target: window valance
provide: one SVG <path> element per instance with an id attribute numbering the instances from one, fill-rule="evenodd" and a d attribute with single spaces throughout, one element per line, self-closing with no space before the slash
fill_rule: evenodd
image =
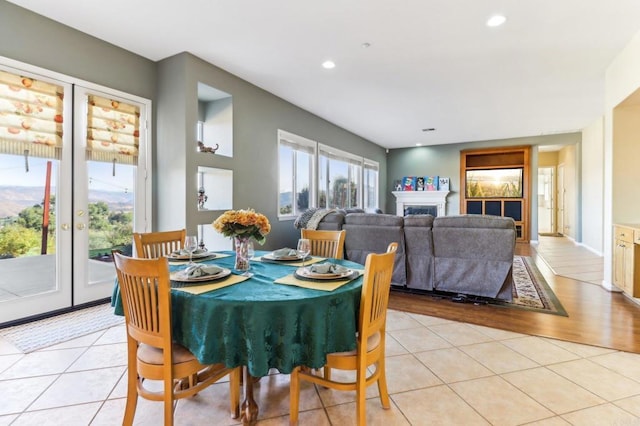
<path id="1" fill-rule="evenodd" d="M 28 77 L 0 70 L 0 153 L 60 159 L 62 151 L 62 139 L 63 105 L 64 89 L 60 86 Z"/>
<path id="2" fill-rule="evenodd" d="M 139 146 L 140 114 L 139 107 L 114 100 L 91 94 L 88 98 L 87 145 L 87 160 L 137 165 Z"/>

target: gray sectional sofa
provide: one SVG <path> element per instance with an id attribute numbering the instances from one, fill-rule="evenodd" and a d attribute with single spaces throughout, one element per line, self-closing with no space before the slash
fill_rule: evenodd
<path id="1" fill-rule="evenodd" d="M 367 254 L 374 252 L 384 252 L 391 241 L 399 242 L 392 279 L 393 286 L 409 289 L 459 294 L 511 301 L 513 288 L 512 269 L 516 235 L 515 222 L 510 218 L 476 215 L 447 216 L 435 217 L 428 215 L 410 215 L 403 217 L 385 214 L 351 213 L 339 211 L 326 215 L 318 225 L 318 229 L 346 229 L 345 258 L 364 264 Z"/>

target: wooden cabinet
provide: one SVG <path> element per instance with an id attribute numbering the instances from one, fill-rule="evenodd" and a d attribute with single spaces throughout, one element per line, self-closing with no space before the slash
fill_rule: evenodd
<path id="1" fill-rule="evenodd" d="M 613 267 L 613 284 L 622 290 L 628 295 L 632 297 L 640 297 L 640 225 L 632 225 L 616 224 L 614 228 Z"/>
<path id="2" fill-rule="evenodd" d="M 530 146 L 519 146 L 490 149 L 461 150 L 460 184 L 461 188 L 460 202 L 461 200 L 460 212 L 464 214 L 480 214 L 510 217 L 515 220 L 517 241 L 522 242 L 529 242 L 529 200 L 531 196 L 530 183 Z"/>

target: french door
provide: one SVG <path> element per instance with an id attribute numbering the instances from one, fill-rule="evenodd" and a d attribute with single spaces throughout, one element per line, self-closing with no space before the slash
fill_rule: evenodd
<path id="1" fill-rule="evenodd" d="M 149 156 L 146 126 L 150 109 L 149 101 L 87 83 L 80 84 L 64 76 L 0 66 L 0 77 L 15 78 L 4 86 L 4 100 L 0 78 L 0 108 L 11 109 L 18 105 L 24 109 L 11 122 L 3 124 L 0 116 L 0 204 L 6 207 L 0 213 L 0 324 L 75 306 L 109 297 L 113 289 L 115 272 L 111 259 L 111 249 L 131 250 L 131 232 L 149 230 L 150 183 L 147 170 Z M 51 152 L 40 152 L 32 141 L 47 129 L 56 129 L 50 138 L 56 143 Z M 41 93 L 21 94 L 26 87 L 41 87 L 44 92 L 53 91 L 47 99 L 40 99 Z M 45 123 L 46 117 L 54 117 L 54 124 Z M 13 99 L 15 92 L 26 99 Z"/>

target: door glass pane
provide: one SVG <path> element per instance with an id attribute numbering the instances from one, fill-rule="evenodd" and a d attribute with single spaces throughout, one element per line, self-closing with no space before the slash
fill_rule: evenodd
<path id="1" fill-rule="evenodd" d="M 28 173 L 25 167 L 25 158 L 21 156 L 0 154 L 0 271 L 0 302 L 7 301 L 49 292 L 57 290 L 56 273 L 56 215 L 55 206 L 58 170 L 58 161 L 41 158 L 28 158 Z M 45 209 L 45 200 L 48 191 L 48 205 Z M 49 181 L 47 178 L 49 167 Z"/>
<path id="2" fill-rule="evenodd" d="M 132 241 L 134 206 L 134 195 L 136 166 L 121 164 L 115 164 L 115 176 L 113 164 L 103 162 L 87 161 L 88 175 L 88 203 L 87 207 L 89 218 L 88 235 L 89 285 L 102 283 L 106 280 L 113 282 L 115 272 L 112 262 L 111 250 L 116 249 L 130 256 L 132 252 Z"/>

